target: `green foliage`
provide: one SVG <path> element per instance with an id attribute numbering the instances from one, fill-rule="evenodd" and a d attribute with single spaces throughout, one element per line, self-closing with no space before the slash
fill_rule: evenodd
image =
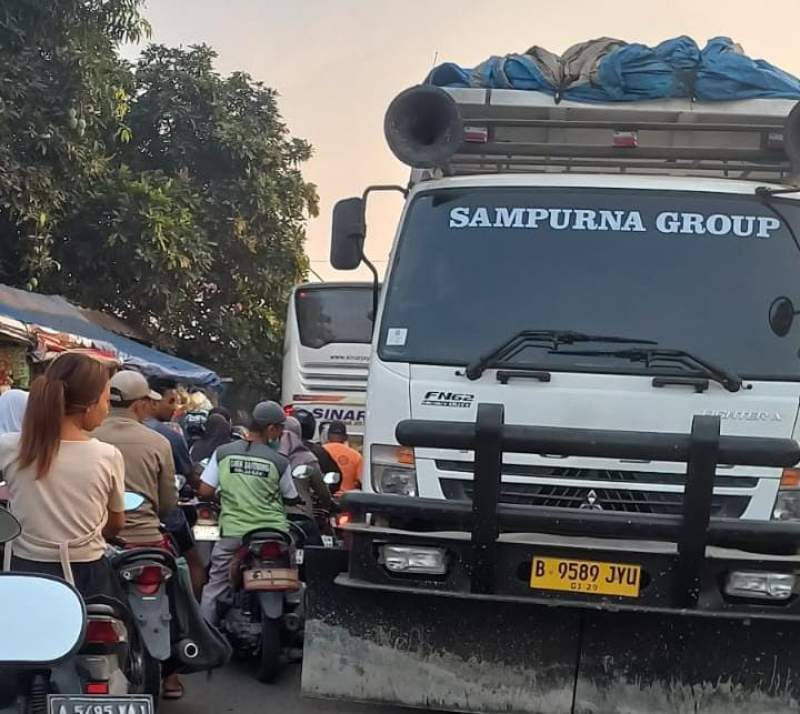
<path id="1" fill-rule="evenodd" d="M 241 72 L 224 78 L 212 69 L 216 53 L 206 46 L 177 49 L 150 45 L 133 68 L 120 61 L 116 53 L 117 42 L 139 38 L 149 30 L 139 15 L 139 0 L 6 0 L 0 10 L 0 130 L 10 141 L 0 143 L 0 281 L 59 292 L 87 306 L 108 310 L 142 328 L 163 348 L 208 365 L 241 383 L 257 385 L 264 394 L 274 390 L 279 377 L 285 301 L 291 285 L 303 279 L 308 267 L 303 249 L 306 219 L 317 211 L 316 187 L 303 181 L 299 166 L 311 156 L 310 145 L 290 135 L 279 114 L 276 93 Z"/>
<path id="2" fill-rule="evenodd" d="M 132 77 L 115 54 L 115 42 L 138 39 L 149 30 L 136 11 L 140 0 L 5 0 L 0 7 L 0 137 L 0 237 L 3 241 L 0 274 L 1 280 L 31 284 L 56 267 L 51 253 L 54 228 L 69 209 L 81 201 L 84 190 L 107 171 L 107 139 L 119 130 L 127 110 L 128 93 Z"/>

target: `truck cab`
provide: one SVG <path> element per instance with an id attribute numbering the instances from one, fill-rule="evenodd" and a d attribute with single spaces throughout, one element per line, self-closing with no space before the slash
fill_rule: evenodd
<path id="1" fill-rule="evenodd" d="M 609 105 L 557 104 L 533 91 L 418 88 L 399 95 L 386 117 L 389 145 L 414 168 L 381 295 L 369 363 L 364 489 L 377 492 L 456 500 L 472 498 L 474 455 L 468 450 L 398 446 L 396 424 L 407 419 L 475 422 L 478 404 L 503 404 L 508 423 L 531 426 L 654 432 L 688 432 L 694 415 L 719 415 L 723 435 L 797 438 L 800 397 L 800 326 L 793 327 L 800 271 L 800 194 L 786 185 L 793 170 L 785 151 L 784 123 L 794 103 L 783 99 L 704 103 L 676 100 Z M 507 452 L 503 462 L 499 502 L 626 513 L 680 514 L 686 475 L 678 463 Z M 756 520 L 800 518 L 800 474 L 793 470 L 727 464 L 717 466 L 711 515 Z M 334 267 L 348 267 L 364 249 L 363 206 L 352 198 L 334 213 Z"/>

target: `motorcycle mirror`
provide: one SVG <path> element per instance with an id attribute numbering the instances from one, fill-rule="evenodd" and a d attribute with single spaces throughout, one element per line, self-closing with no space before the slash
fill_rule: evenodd
<path id="1" fill-rule="evenodd" d="M 17 520 L 9 511 L 4 508 L 0 507 L 0 543 L 8 542 L 16 538 L 21 533 L 21 526 Z"/>
<path id="2" fill-rule="evenodd" d="M 771 304 L 769 310 L 769 323 L 770 327 L 775 334 L 780 337 L 786 336 L 792 327 L 794 317 L 800 313 L 800 311 L 796 310 L 791 299 L 785 296 L 779 296 Z"/>
<path id="3" fill-rule="evenodd" d="M 336 486 L 340 484 L 341 480 L 341 473 L 333 471 L 335 472 L 329 472 L 324 475 L 323 479 L 326 485 L 331 486 Z"/>
<path id="4" fill-rule="evenodd" d="M 82 600 L 75 589 L 62 580 L 47 576 L 3 572 L 0 576 L 0 600 L 3 604 L 3 636 L 0 640 L 0 665 L 48 665 L 57 663 L 73 654 L 82 641 L 85 627 L 85 612 Z"/>
<path id="5" fill-rule="evenodd" d="M 300 480 L 304 480 L 309 478 L 311 470 L 307 465 L 301 465 L 293 468 L 292 474 L 293 478 Z"/>
<path id="6" fill-rule="evenodd" d="M 132 492 L 125 492 L 124 497 L 125 510 L 126 512 L 138 510 L 145 501 L 144 497 L 140 494 Z"/>

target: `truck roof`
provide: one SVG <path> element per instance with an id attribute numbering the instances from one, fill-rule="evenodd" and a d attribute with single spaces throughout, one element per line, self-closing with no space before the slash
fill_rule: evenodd
<path id="1" fill-rule="evenodd" d="M 686 191 L 743 194 L 754 194 L 757 188 L 765 185 L 765 181 L 752 181 L 722 178 L 696 177 L 691 176 L 610 174 L 549 173 L 507 174 L 452 176 L 427 180 L 414 187 L 413 193 L 448 188 L 501 187 L 573 187 Z M 800 200 L 800 187 L 796 193 L 781 194 L 781 198 Z"/>
<path id="2" fill-rule="evenodd" d="M 464 142 L 445 168 L 412 171 L 412 183 L 440 177 L 494 173 L 571 173 L 705 176 L 786 183 L 792 172 L 784 147 L 784 123 L 797 102 L 783 99 L 755 99 L 734 101 L 696 102 L 686 99 L 590 104 L 564 100 L 556 103 L 553 97 L 537 91 L 447 88 L 448 92 L 458 105 L 464 125 Z"/>

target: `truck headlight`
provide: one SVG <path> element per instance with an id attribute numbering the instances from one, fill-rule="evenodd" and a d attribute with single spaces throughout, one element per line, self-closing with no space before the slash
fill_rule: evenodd
<path id="1" fill-rule="evenodd" d="M 788 600 L 794 592 L 795 582 L 795 575 L 786 573 L 733 571 L 728 574 L 724 590 L 727 595 L 736 597 L 775 600 Z"/>
<path id="2" fill-rule="evenodd" d="M 408 573 L 438 575 L 446 574 L 447 569 L 445 549 L 436 547 L 391 545 L 385 545 L 380 548 L 378 562 L 386 567 L 390 572 L 399 573 Z"/>
<path id="3" fill-rule="evenodd" d="M 411 448 L 389 445 L 372 445 L 371 450 L 371 475 L 373 491 L 381 493 L 413 496 L 417 496 L 417 483 L 414 452 Z"/>
<path id="4" fill-rule="evenodd" d="M 772 516 L 772 520 L 800 520 L 800 470 L 794 469 L 784 469 L 782 475 L 779 489 L 774 506 Z"/>

